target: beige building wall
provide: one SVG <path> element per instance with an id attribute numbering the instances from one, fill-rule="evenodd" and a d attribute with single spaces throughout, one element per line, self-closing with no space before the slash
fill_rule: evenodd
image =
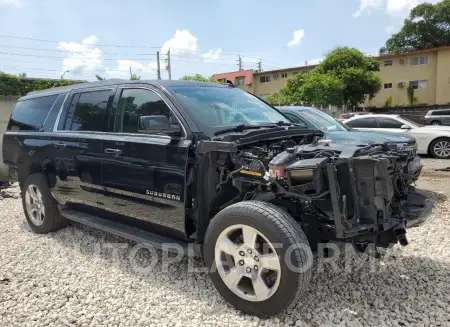
<path id="1" fill-rule="evenodd" d="M 270 94 L 279 92 L 286 82 L 287 78 L 291 77 L 299 73 L 312 70 L 315 66 L 307 66 L 305 67 L 301 67 L 279 70 L 269 71 L 265 72 L 255 73 L 253 77 L 253 94 L 259 97 L 264 97 L 270 95 Z M 261 78 L 265 78 L 267 77 L 271 78 L 269 82 L 261 82 Z M 287 77 L 282 77 L 282 74 L 287 74 Z"/>
<path id="2" fill-rule="evenodd" d="M 367 104 L 373 106 L 382 107 L 391 95 L 393 99 L 393 105 L 406 105 L 409 103 L 408 94 L 408 89 L 410 81 L 428 81 L 428 88 L 423 88 L 415 89 L 414 95 L 418 98 L 418 103 L 431 105 L 436 104 L 436 83 L 437 61 L 437 52 L 424 53 L 411 55 L 390 56 L 380 57 L 380 72 L 378 73 L 382 81 L 382 88 L 378 94 Z M 411 65 L 411 59 L 415 57 L 425 57 L 428 56 L 428 63 L 419 65 Z M 392 61 L 392 66 L 385 66 L 385 61 Z M 392 83 L 392 88 L 385 88 L 385 84 L 389 84 Z"/>
<path id="3" fill-rule="evenodd" d="M 437 55 L 437 68 L 436 89 L 436 104 L 450 104 L 450 49 L 446 48 L 440 50 Z"/>

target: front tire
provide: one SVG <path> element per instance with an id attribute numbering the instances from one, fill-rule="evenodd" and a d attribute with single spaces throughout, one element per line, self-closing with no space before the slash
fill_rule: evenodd
<path id="1" fill-rule="evenodd" d="M 430 143 L 430 154 L 435 158 L 442 159 L 446 159 L 450 158 L 450 138 L 439 138 Z"/>
<path id="2" fill-rule="evenodd" d="M 210 277 L 216 288 L 225 300 L 241 311 L 262 317 L 276 315 L 296 303 L 301 294 L 305 291 L 310 281 L 313 256 L 307 239 L 299 224 L 285 211 L 271 204 L 257 201 L 245 201 L 229 206 L 218 213 L 211 222 L 207 231 L 204 244 L 204 259 L 210 270 Z"/>
<path id="3" fill-rule="evenodd" d="M 438 126 L 443 124 L 439 121 L 437 120 L 434 121 L 432 121 L 431 124 L 432 125 Z"/>
<path id="4" fill-rule="evenodd" d="M 22 188 L 22 202 L 26 218 L 29 225 L 33 232 L 40 234 L 44 234 L 56 231 L 64 227 L 67 223 L 66 219 L 59 214 L 56 201 L 51 194 L 48 182 L 44 175 L 39 173 L 30 175 L 21 186 Z"/>

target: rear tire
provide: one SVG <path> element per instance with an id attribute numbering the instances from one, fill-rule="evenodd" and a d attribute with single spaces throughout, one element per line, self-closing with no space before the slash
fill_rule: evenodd
<path id="1" fill-rule="evenodd" d="M 26 218 L 29 225 L 33 232 L 40 234 L 44 234 L 56 231 L 66 226 L 68 221 L 60 215 L 57 207 L 57 203 L 51 194 L 48 182 L 44 175 L 39 173 L 30 175 L 21 186 L 22 194 L 22 202 Z"/>
<path id="2" fill-rule="evenodd" d="M 442 159 L 446 159 L 450 158 L 450 138 L 439 138 L 431 142 L 430 147 L 430 154 L 435 158 Z"/>
<path id="3" fill-rule="evenodd" d="M 246 313 L 262 317 L 275 315 L 295 304 L 308 285 L 310 280 L 313 257 L 307 238 L 300 226 L 288 213 L 276 206 L 269 203 L 254 201 L 245 201 L 229 206 L 218 213 L 212 220 L 206 233 L 204 245 L 204 259 L 210 270 L 210 277 L 216 288 L 226 301 L 238 309 Z"/>

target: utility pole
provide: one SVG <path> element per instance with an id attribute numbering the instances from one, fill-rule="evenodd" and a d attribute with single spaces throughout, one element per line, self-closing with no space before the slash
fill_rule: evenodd
<path id="1" fill-rule="evenodd" d="M 167 65 L 166 64 L 166 69 L 168 72 L 168 76 L 170 81 L 171 79 L 171 67 L 170 52 L 170 48 L 169 48 L 167 53 L 167 57 L 166 61 Z"/>
<path id="2" fill-rule="evenodd" d="M 159 51 L 157 51 L 157 79 L 160 80 L 161 80 L 160 64 L 160 60 Z"/>
<path id="3" fill-rule="evenodd" d="M 258 72 L 262 72 L 262 62 L 263 61 L 259 60 L 258 65 Z"/>
<path id="4" fill-rule="evenodd" d="M 239 69 L 239 71 L 242 71 L 243 70 L 242 63 L 242 59 L 240 55 L 239 54 L 239 59 L 237 60 Z"/>
<path id="5" fill-rule="evenodd" d="M 133 76 L 132 73 L 132 69 L 130 65 L 129 69 L 130 75 L 130 80 Z"/>

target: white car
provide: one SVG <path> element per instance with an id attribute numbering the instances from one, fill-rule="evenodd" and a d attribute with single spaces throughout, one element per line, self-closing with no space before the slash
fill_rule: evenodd
<path id="1" fill-rule="evenodd" d="M 450 158 L 450 126 L 425 126 L 412 121 L 398 115 L 374 114 L 375 115 L 357 116 L 344 121 L 344 124 L 353 129 L 365 131 L 379 131 L 397 133 L 406 133 L 414 137 L 416 140 L 418 148 L 417 153 L 420 154 L 429 154 L 436 158 Z"/>

